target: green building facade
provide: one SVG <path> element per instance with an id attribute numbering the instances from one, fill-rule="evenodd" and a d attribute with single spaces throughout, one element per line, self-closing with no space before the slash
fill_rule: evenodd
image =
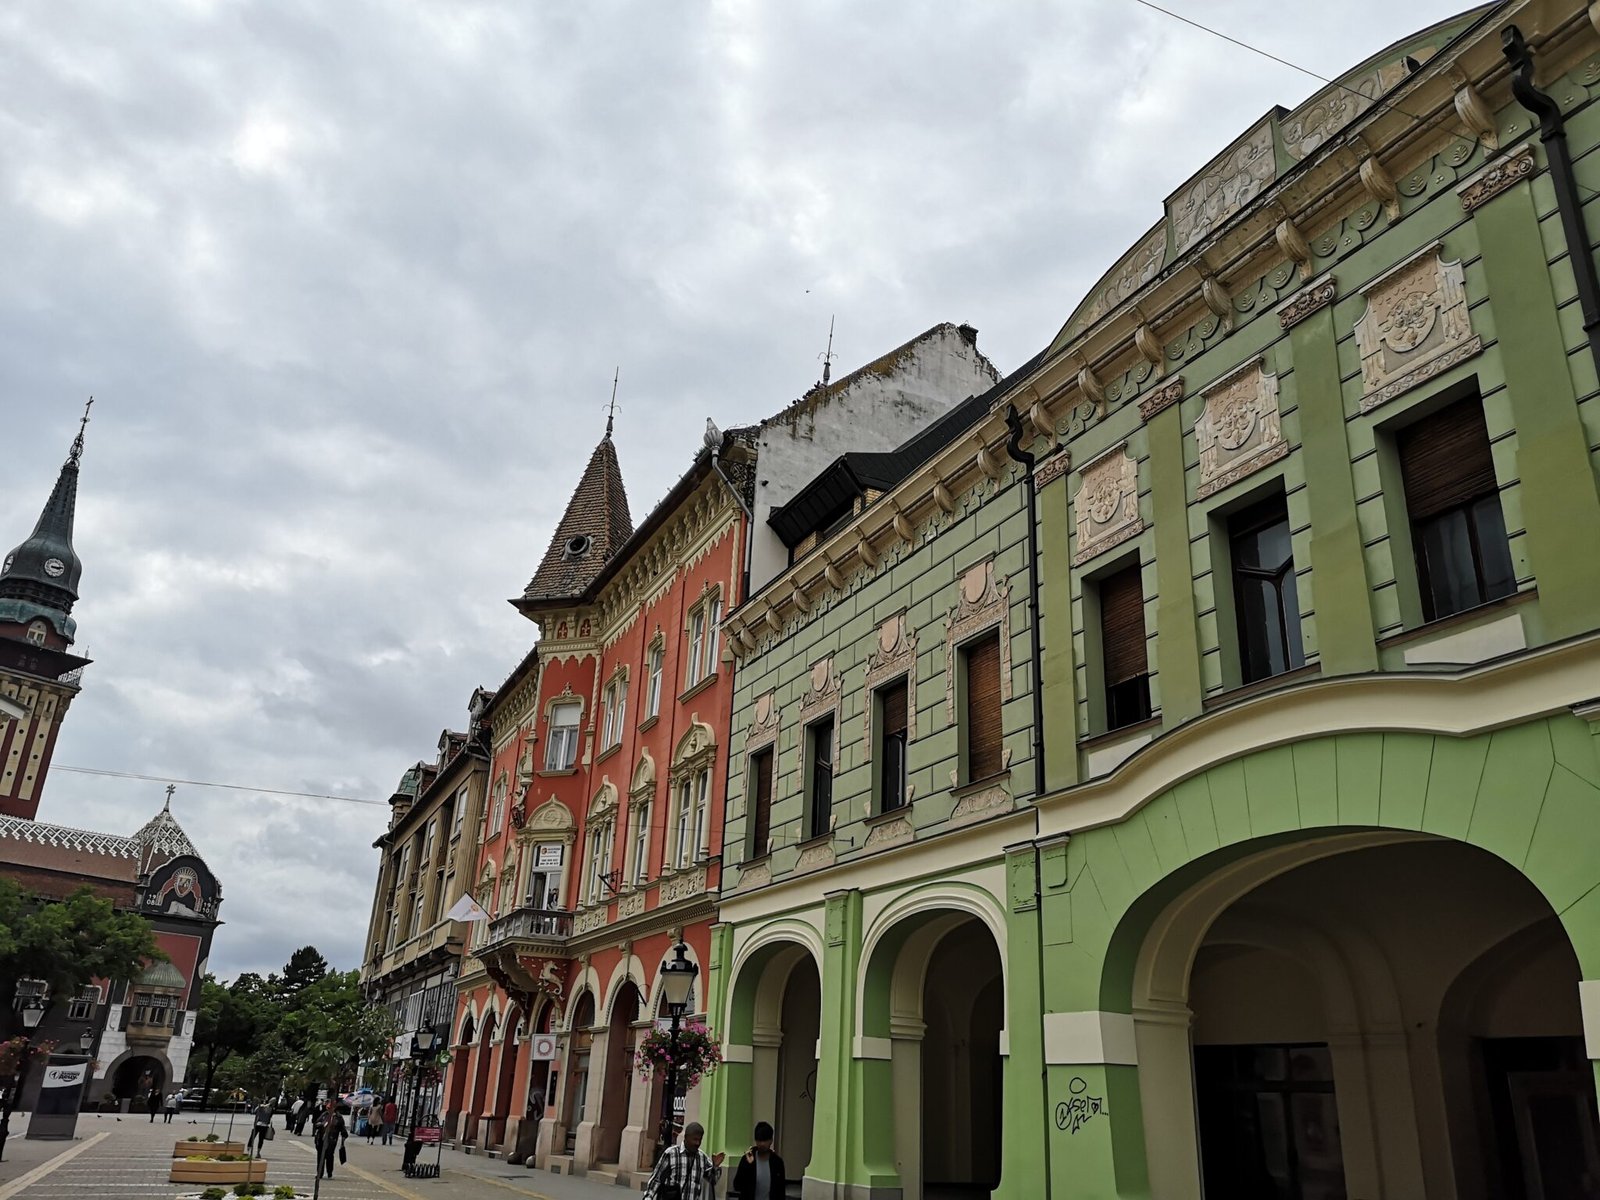
<path id="1" fill-rule="evenodd" d="M 1043 354 L 893 455 L 835 465 L 789 516 L 794 563 L 727 623 L 737 663 L 721 915 L 708 966 L 708 1009 L 727 1061 L 711 1081 L 709 1145 L 739 1151 L 763 1118 L 807 1196 L 894 1197 L 989 1190 L 1004 1197 L 1477 1197 L 1578 1195 L 1600 1175 L 1593 1060 L 1600 1055 L 1600 355 L 1584 302 L 1600 215 L 1600 31 L 1581 5 L 1517 0 L 1473 10 L 1384 50 L 1291 112 L 1273 110 L 1166 200 L 1165 216 L 1102 278 Z M 1543 128 L 1518 99 L 1503 42 L 1511 25 L 1527 37 L 1536 85 L 1553 103 Z M 1573 182 L 1560 180 L 1562 122 Z"/>

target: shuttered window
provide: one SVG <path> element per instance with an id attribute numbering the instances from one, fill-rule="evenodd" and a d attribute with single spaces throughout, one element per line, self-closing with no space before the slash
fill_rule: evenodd
<path id="1" fill-rule="evenodd" d="M 814 723 L 807 728 L 810 784 L 808 835 L 814 839 L 829 833 L 832 803 L 834 719 L 830 716 Z"/>
<path id="2" fill-rule="evenodd" d="M 748 857 L 755 858 L 767 854 L 770 830 L 773 776 L 773 751 L 769 748 L 759 752 L 751 758 L 752 826 L 750 851 Z"/>
<path id="3" fill-rule="evenodd" d="M 906 800 L 906 756 L 908 721 L 908 683 L 904 677 L 878 690 L 881 787 L 881 811 L 890 811 L 902 807 Z"/>
<path id="4" fill-rule="evenodd" d="M 1475 396 L 1429 415 L 1401 432 L 1397 444 L 1425 620 L 1435 620 L 1515 592 L 1515 579 L 1482 405 Z"/>
<path id="5" fill-rule="evenodd" d="M 1000 680 L 1000 649 L 998 632 L 993 632 L 970 643 L 964 650 L 966 682 L 966 703 L 967 781 L 978 780 L 1000 773 L 1002 767 L 1001 693 Z"/>
<path id="6" fill-rule="evenodd" d="M 1099 585 L 1103 674 L 1106 699 L 1106 728 L 1115 729 L 1147 719 L 1150 715 L 1144 600 L 1140 566 L 1134 565 L 1103 579 Z"/>

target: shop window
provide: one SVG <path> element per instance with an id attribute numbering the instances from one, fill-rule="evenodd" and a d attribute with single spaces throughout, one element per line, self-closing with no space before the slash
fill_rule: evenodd
<path id="1" fill-rule="evenodd" d="M 807 833 L 809 838 L 822 837 L 830 831 L 832 809 L 834 762 L 834 717 L 829 714 L 806 727 L 807 793 Z"/>
<path id="2" fill-rule="evenodd" d="M 1231 516 L 1228 528 L 1234 602 L 1236 609 L 1242 682 L 1248 684 L 1304 665 L 1294 561 L 1286 502 L 1281 494 Z"/>
<path id="3" fill-rule="evenodd" d="M 576 762 L 578 747 L 581 704 L 574 702 L 555 704 L 551 710 L 545 764 L 546 771 L 572 770 Z"/>
<path id="4" fill-rule="evenodd" d="M 889 812 L 903 807 L 907 797 L 908 683 L 907 678 L 903 677 L 878 689 L 874 698 L 877 722 L 880 802 L 880 811 Z"/>
<path id="5" fill-rule="evenodd" d="M 747 858 L 758 858 L 768 853 L 768 845 L 771 835 L 771 816 L 773 777 L 773 751 L 770 746 L 753 755 L 750 761 L 749 780 L 751 823 L 750 843 Z"/>
<path id="6" fill-rule="evenodd" d="M 1482 405 L 1475 397 L 1451 405 L 1400 431 L 1397 442 L 1424 619 L 1435 620 L 1514 593 L 1516 584 Z"/>
<path id="7" fill-rule="evenodd" d="M 967 644 L 962 650 L 962 663 L 965 686 L 964 724 L 965 744 L 965 782 L 977 781 L 1001 773 L 1003 760 L 1001 712 L 1000 651 L 998 631 L 993 631 Z"/>
<path id="8" fill-rule="evenodd" d="M 1194 1058 L 1205 1194 L 1211 1196 L 1307 1198 L 1346 1196 L 1342 1153 L 1331 1059 L 1326 1045 L 1261 1045 L 1196 1046 Z"/>
<path id="9" fill-rule="evenodd" d="M 1151 710 L 1141 567 L 1136 563 L 1103 579 L 1098 586 L 1100 615 L 1102 667 L 1105 698 L 1106 728 L 1112 731 L 1150 718 Z"/>

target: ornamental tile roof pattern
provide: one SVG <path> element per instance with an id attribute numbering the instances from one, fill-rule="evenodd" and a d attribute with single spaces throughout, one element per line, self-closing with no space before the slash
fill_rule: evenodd
<path id="1" fill-rule="evenodd" d="M 626 542 L 634 530 L 616 452 L 609 431 L 595 449 L 559 524 L 542 561 L 521 599 L 532 602 L 568 599 L 578 597 L 600 572 L 615 551 Z"/>
<path id="2" fill-rule="evenodd" d="M 56 848 L 120 858 L 138 858 L 141 846 L 134 838 L 49 824 L 18 817 L 0 816 L 0 839 L 6 838 Z"/>
<path id="3" fill-rule="evenodd" d="M 157 852 L 164 856 L 163 860 L 184 855 L 199 857 L 199 853 L 171 813 L 169 807 L 165 807 L 134 835 L 132 840 L 143 850 Z"/>

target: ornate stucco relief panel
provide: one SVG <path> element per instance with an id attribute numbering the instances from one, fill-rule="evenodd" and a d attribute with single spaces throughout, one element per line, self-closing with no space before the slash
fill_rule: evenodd
<path id="1" fill-rule="evenodd" d="M 1466 300 L 1464 271 L 1460 261 L 1444 261 L 1440 244 L 1435 243 L 1373 282 L 1364 291 L 1368 307 L 1354 327 L 1362 360 L 1363 395 L 1360 408 L 1365 413 L 1478 354 L 1482 348 L 1481 340 L 1472 333 Z"/>
<path id="2" fill-rule="evenodd" d="M 917 639 L 907 620 L 906 614 L 902 612 L 887 619 L 879 627 L 874 648 L 868 657 L 865 678 L 866 696 L 864 704 L 864 750 L 867 761 L 871 759 L 873 747 L 872 724 L 874 707 L 872 696 L 876 689 L 904 675 L 907 683 L 907 739 L 912 742 L 917 738 L 916 671 Z"/>
<path id="3" fill-rule="evenodd" d="M 956 720 L 955 690 L 957 649 L 963 643 L 995 626 L 999 629 L 1000 673 L 1001 694 L 1004 700 L 1011 699 L 1010 611 L 1010 588 L 1006 577 L 996 578 L 993 559 L 973 565 L 960 578 L 957 604 L 950 609 L 946 635 L 946 696 L 947 718 L 953 725 Z"/>
<path id="4" fill-rule="evenodd" d="M 781 710 L 774 691 L 770 690 L 756 697 L 752 705 L 751 722 L 746 732 L 745 749 L 748 755 L 775 742 L 779 735 L 781 723 Z"/>
<path id="5" fill-rule="evenodd" d="M 1145 526 L 1139 513 L 1137 493 L 1137 464 L 1127 453 L 1126 442 L 1109 450 L 1085 466 L 1073 502 L 1078 549 L 1073 558 L 1074 565 L 1081 565 L 1106 550 L 1140 533 Z"/>
<path id="6" fill-rule="evenodd" d="M 1281 431 L 1277 376 L 1263 370 L 1258 359 L 1233 372 L 1202 393 L 1206 405 L 1194 428 L 1200 456 L 1197 498 L 1206 498 L 1283 456 L 1289 451 Z"/>
<path id="7" fill-rule="evenodd" d="M 1174 256 L 1182 254 L 1207 236 L 1258 195 L 1272 180 L 1276 174 L 1272 121 L 1268 118 L 1247 134 L 1174 195 L 1168 202 L 1168 214 L 1173 227 Z"/>

